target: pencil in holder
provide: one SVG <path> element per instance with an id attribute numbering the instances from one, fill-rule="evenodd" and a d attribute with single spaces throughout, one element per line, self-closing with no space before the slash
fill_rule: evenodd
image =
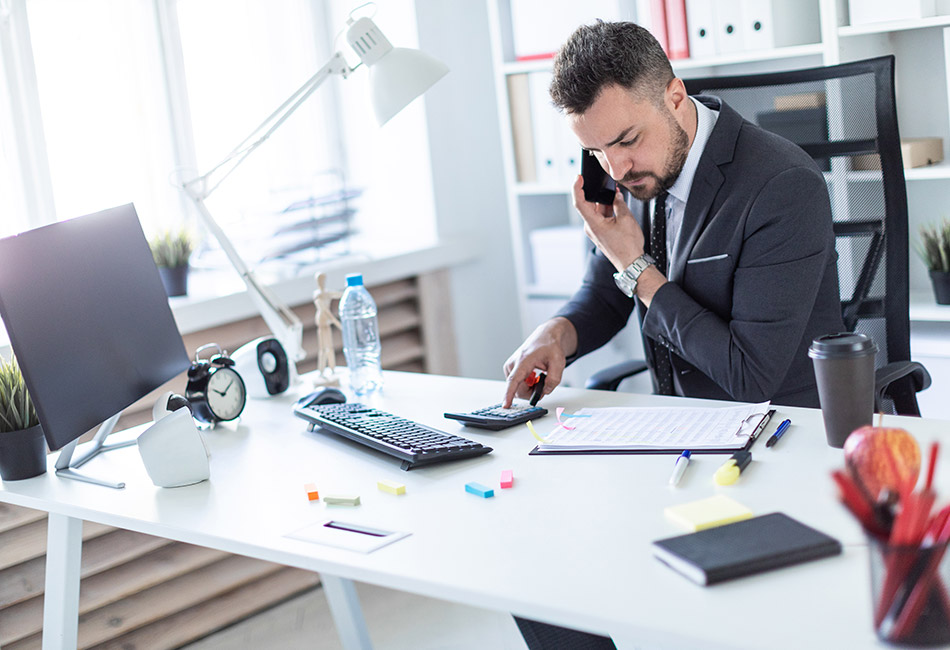
<path id="1" fill-rule="evenodd" d="M 895 546 L 871 537 L 869 541 L 869 553 L 872 588 L 873 621 L 877 635 L 883 641 L 903 645 L 930 646 L 950 643 L 950 557 L 946 554 L 948 542 L 917 546 Z"/>

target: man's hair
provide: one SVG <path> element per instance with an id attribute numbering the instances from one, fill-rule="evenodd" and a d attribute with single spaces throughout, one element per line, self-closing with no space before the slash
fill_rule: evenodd
<path id="1" fill-rule="evenodd" d="M 550 87 L 550 94 L 555 106 L 565 113 L 584 113 L 592 105 L 603 88 L 615 84 L 634 92 L 655 103 L 662 101 L 663 92 L 674 76 L 669 60 L 655 37 L 646 29 L 634 23 L 598 21 L 591 25 L 583 25 L 575 30 L 556 55 L 553 66 L 553 80 Z"/>

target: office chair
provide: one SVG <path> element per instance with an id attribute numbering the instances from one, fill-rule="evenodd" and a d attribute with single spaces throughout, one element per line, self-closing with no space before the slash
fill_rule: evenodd
<path id="1" fill-rule="evenodd" d="M 889 413 L 920 416 L 916 393 L 930 386 L 930 375 L 921 364 L 910 361 L 908 254 L 908 210 L 894 94 L 893 55 L 833 66 L 764 74 L 683 80 L 690 95 L 706 94 L 719 97 L 747 119 L 794 142 L 811 155 L 825 173 L 832 206 L 842 309 L 846 329 L 869 335 L 878 346 L 876 366 L 876 409 Z M 622 380 L 648 368 L 642 360 L 620 363 L 589 377 L 586 387 L 616 391 Z"/>

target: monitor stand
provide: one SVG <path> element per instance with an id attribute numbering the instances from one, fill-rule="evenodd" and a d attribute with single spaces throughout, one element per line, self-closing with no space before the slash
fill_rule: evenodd
<path id="1" fill-rule="evenodd" d="M 121 413 L 117 413 L 104 422 L 99 428 L 82 455 L 74 461 L 72 457 L 78 443 L 78 439 L 72 441 L 62 448 L 55 464 L 55 474 L 62 478 L 80 481 L 116 489 L 123 489 L 126 483 L 109 481 L 73 471 L 101 453 L 137 444 L 135 439 L 125 441 L 117 443 L 106 444 L 105 440 L 112 432 L 119 418 Z"/>

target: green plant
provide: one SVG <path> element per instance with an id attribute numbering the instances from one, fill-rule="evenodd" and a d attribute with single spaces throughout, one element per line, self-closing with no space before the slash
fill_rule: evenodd
<path id="1" fill-rule="evenodd" d="M 14 356 L 8 363 L 0 357 L 0 434 L 26 429 L 34 426 L 39 423 L 34 406 L 28 392 L 23 376 Z"/>
<path id="2" fill-rule="evenodd" d="M 917 248 L 918 253 L 925 263 L 929 270 L 946 272 L 950 271 L 950 219 L 945 218 L 941 223 L 920 227 L 920 234 L 921 243 Z"/>
<path id="3" fill-rule="evenodd" d="M 177 230 L 166 230 L 153 237 L 149 242 L 155 264 L 160 267 L 174 268 L 187 265 L 191 254 L 194 249 L 194 240 L 190 232 L 184 228 Z"/>

